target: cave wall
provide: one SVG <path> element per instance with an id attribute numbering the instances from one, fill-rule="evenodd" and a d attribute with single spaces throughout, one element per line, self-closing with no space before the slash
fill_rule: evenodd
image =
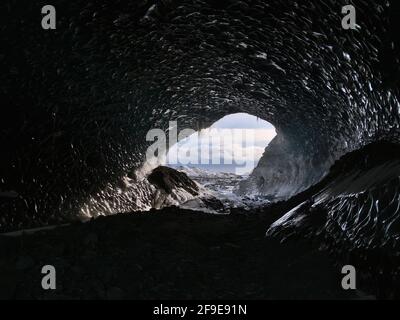
<path id="1" fill-rule="evenodd" d="M 354 1 L 357 11 L 358 30 L 342 30 L 341 25 L 341 8 L 347 1 L 274 1 L 165 0 L 161 1 L 76 1 L 54 0 L 52 4 L 57 8 L 57 30 L 42 30 L 40 25 L 42 1 L 14 0 L 0 5 L 6 17 L 1 29 L 3 43 L 1 55 L 1 101 L 6 113 L 0 118 L 1 129 L 0 189 L 3 195 L 12 191 L 13 197 L 1 197 L 1 227 L 22 226 L 59 220 L 66 215 L 74 215 L 93 194 L 97 194 L 142 164 L 148 143 L 145 139 L 147 131 L 152 128 L 166 128 L 169 120 L 176 120 L 181 128 L 195 128 L 198 123 L 210 123 L 234 112 L 245 112 L 269 121 L 277 128 L 278 136 L 266 151 L 251 179 L 243 189 L 285 197 L 305 188 L 319 179 L 336 157 L 372 141 L 382 139 L 397 139 L 399 128 L 399 68 L 398 11 L 394 10 L 394 1 Z M 258 185 L 261 176 L 264 185 Z"/>
<path id="2" fill-rule="evenodd" d="M 335 159 L 341 153 L 330 154 L 325 145 L 313 145 L 312 149 L 307 153 L 302 145 L 298 145 L 295 141 L 286 138 L 283 134 L 278 134 L 270 143 L 265 150 L 260 160 L 248 179 L 242 182 L 239 187 L 238 194 L 260 194 L 268 196 L 271 200 L 276 201 L 287 199 L 292 196 L 306 189 L 313 184 L 319 181 L 325 174 Z"/>

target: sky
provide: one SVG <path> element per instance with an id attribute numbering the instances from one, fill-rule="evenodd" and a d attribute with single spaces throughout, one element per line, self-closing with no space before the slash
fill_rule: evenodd
<path id="1" fill-rule="evenodd" d="M 274 126 L 267 122 L 254 116 L 244 113 L 238 113 L 226 116 L 214 123 L 210 128 L 202 130 L 180 141 L 168 151 L 166 165 L 174 167 L 185 166 L 194 167 L 216 172 L 231 172 L 239 174 L 247 174 L 251 172 L 257 164 L 263 153 L 265 148 L 276 135 Z M 177 157 L 177 161 L 172 160 L 174 152 Z"/>

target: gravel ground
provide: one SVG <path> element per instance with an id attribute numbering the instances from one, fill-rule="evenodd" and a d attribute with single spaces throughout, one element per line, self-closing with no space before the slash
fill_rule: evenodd
<path id="1" fill-rule="evenodd" d="M 19 236 L 0 236 L 0 298 L 5 299 L 221 299 L 350 299 L 359 297 L 355 292 L 344 291 L 341 287 L 341 274 L 324 252 L 320 252 L 304 241 L 290 241 L 283 244 L 265 237 L 265 232 L 272 219 L 257 215 L 239 215 L 217 216 L 170 208 L 145 214 L 122 214 L 100 218 L 90 221 Z M 49 264 L 56 268 L 56 290 L 43 290 L 41 286 L 41 267 Z"/>

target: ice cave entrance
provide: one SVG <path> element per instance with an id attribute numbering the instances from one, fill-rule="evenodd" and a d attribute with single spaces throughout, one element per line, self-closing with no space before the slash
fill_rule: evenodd
<path id="1" fill-rule="evenodd" d="M 257 117 L 246 113 L 234 113 L 226 116 L 215 122 L 209 128 L 198 131 L 181 140 L 169 149 L 166 158 L 166 165 L 176 169 L 186 171 L 192 175 L 199 175 L 200 173 L 219 174 L 232 174 L 242 176 L 247 176 L 254 169 L 261 157 L 266 147 L 275 136 L 276 132 L 274 126 L 268 122 Z"/>
<path id="2" fill-rule="evenodd" d="M 258 207 L 268 201 L 264 196 L 255 194 L 242 195 L 239 191 L 241 184 L 257 165 L 264 152 L 265 148 L 276 135 L 275 127 L 267 122 L 249 114 L 243 113 L 237 113 L 223 117 L 208 128 L 198 131 L 187 129 L 179 128 L 177 143 L 170 147 L 162 164 L 184 173 L 192 180 L 197 183 L 199 193 L 194 199 L 185 192 L 176 191 L 169 196 L 183 208 L 216 213 L 227 213 L 234 208 L 249 208 Z M 166 201 L 161 197 L 156 197 L 155 208 L 164 206 Z M 151 180 L 157 180 L 153 173 Z M 186 199 L 182 203 L 181 199 Z"/>

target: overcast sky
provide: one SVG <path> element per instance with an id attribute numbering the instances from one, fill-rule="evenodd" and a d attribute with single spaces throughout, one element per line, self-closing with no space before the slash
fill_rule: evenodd
<path id="1" fill-rule="evenodd" d="M 202 130 L 199 134 L 194 134 L 183 140 L 171 148 L 169 152 L 178 152 L 178 164 L 167 161 L 167 165 L 175 166 L 186 165 L 192 167 L 196 167 L 213 171 L 234 172 L 241 174 L 250 172 L 258 162 L 269 142 L 273 139 L 276 134 L 275 129 L 270 123 L 245 113 L 239 113 L 226 116 L 213 124 L 209 129 Z M 206 150 L 207 154 L 201 164 L 197 163 L 185 163 L 179 155 L 188 155 L 196 151 L 199 156 Z M 212 164 L 213 160 L 221 163 L 219 164 Z M 233 139 L 231 144 L 228 135 Z M 215 160 L 215 156 L 219 156 L 219 160 Z M 227 138 L 225 143 L 220 142 Z"/>

